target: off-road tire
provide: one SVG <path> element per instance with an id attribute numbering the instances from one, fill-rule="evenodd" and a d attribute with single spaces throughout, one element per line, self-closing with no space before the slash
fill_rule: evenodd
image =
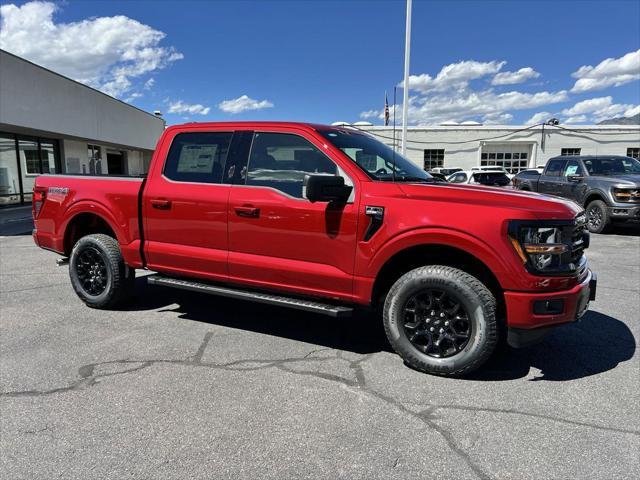
<path id="1" fill-rule="evenodd" d="M 587 224 L 587 229 L 592 233 L 606 233 L 609 229 L 611 224 L 611 220 L 608 212 L 607 205 L 601 200 L 593 200 L 588 204 L 586 208 Z M 590 214 L 592 211 L 592 209 L 596 209 L 600 216 L 600 220 L 599 224 L 595 225 L 590 220 Z"/>
<path id="2" fill-rule="evenodd" d="M 452 267 L 435 265 L 417 268 L 403 275 L 391 288 L 386 298 L 383 311 L 383 322 L 387 337 L 393 348 L 410 367 L 423 372 L 443 376 L 464 376 L 482 366 L 492 354 L 498 342 L 498 327 L 496 317 L 496 300 L 488 288 L 476 278 L 461 270 Z M 468 342 L 462 350 L 452 356 L 442 358 L 438 358 L 425 354 L 410 342 L 404 327 L 404 308 L 409 298 L 425 289 L 435 289 L 440 290 L 457 299 L 467 311 L 471 326 L 471 332 Z"/>
<path id="3" fill-rule="evenodd" d="M 135 270 L 127 266 L 124 262 L 118 243 L 114 238 L 104 234 L 92 234 L 80 238 L 74 246 L 69 260 L 69 271 L 71 283 L 76 293 L 84 303 L 90 307 L 98 309 L 109 309 L 122 305 L 133 292 L 135 279 Z M 91 249 L 92 253 L 97 254 L 106 268 L 106 279 L 104 291 L 96 295 L 88 293 L 80 279 L 77 267 L 80 255 L 87 249 Z"/>

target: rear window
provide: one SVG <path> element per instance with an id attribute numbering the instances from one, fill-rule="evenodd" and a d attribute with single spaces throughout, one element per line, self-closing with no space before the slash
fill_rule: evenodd
<path id="1" fill-rule="evenodd" d="M 506 174 L 497 172 L 495 173 L 473 173 L 473 180 L 477 183 L 482 185 L 493 186 L 505 186 L 509 184 L 510 180 Z"/>
<path id="2" fill-rule="evenodd" d="M 550 160 L 548 164 L 544 173 L 547 176 L 560 176 L 560 172 L 562 171 L 565 164 L 565 160 Z"/>
<path id="3" fill-rule="evenodd" d="M 222 177 L 233 132 L 195 132 L 178 134 L 174 139 L 168 154 L 163 174 L 170 179 L 183 182 L 210 183 L 222 183 Z"/>

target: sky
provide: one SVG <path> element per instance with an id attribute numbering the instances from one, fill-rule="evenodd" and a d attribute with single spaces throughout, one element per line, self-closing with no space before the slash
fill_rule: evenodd
<path id="1" fill-rule="evenodd" d="M 189 121 L 283 120 L 325 123 L 367 121 L 381 125 L 386 91 L 393 117 L 394 86 L 397 92 L 397 104 L 402 104 L 404 59 L 405 7 L 404 0 L 194 1 L 109 1 L 57 1 L 7 2 L 0 5 L 0 48 L 89 85 L 147 111 L 160 110 L 169 125 Z M 413 1 L 409 125 L 435 125 L 448 121 L 475 121 L 486 124 L 534 124 L 556 117 L 564 124 L 593 124 L 603 119 L 640 114 L 640 1 L 483 1 L 477 0 Z M 398 106 L 395 117 L 400 122 L 402 108 Z"/>

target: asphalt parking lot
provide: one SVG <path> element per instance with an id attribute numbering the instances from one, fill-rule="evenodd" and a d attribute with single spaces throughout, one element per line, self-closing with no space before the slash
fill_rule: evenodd
<path id="1" fill-rule="evenodd" d="M 409 369 L 390 351 L 378 322 L 365 316 L 340 321 L 298 312 L 147 286 L 143 276 L 137 280 L 135 301 L 122 311 L 99 311 L 86 308 L 72 292 L 66 269 L 54 266 L 55 254 L 36 249 L 29 235 L 0 237 L 0 283 L 1 305 L 0 344 L 0 478 L 55 478 L 381 478 L 515 478 L 519 479 L 634 478 L 640 469 L 640 372 L 635 340 L 640 336 L 640 236 L 632 229 L 611 235 L 591 237 L 590 262 L 599 275 L 598 299 L 580 323 L 559 328 L 542 344 L 525 350 L 501 352 L 484 370 L 465 380 L 427 376 Z"/>

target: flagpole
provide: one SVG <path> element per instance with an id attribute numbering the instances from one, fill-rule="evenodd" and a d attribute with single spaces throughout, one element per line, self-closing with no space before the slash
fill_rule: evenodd
<path id="1" fill-rule="evenodd" d="M 403 95 L 402 126 L 402 154 L 406 156 L 406 146 L 407 142 L 406 138 L 407 132 L 408 107 L 409 87 L 409 76 L 410 54 L 411 26 L 412 0 L 407 0 L 406 7 L 406 14 L 405 57 L 404 72 Z"/>

